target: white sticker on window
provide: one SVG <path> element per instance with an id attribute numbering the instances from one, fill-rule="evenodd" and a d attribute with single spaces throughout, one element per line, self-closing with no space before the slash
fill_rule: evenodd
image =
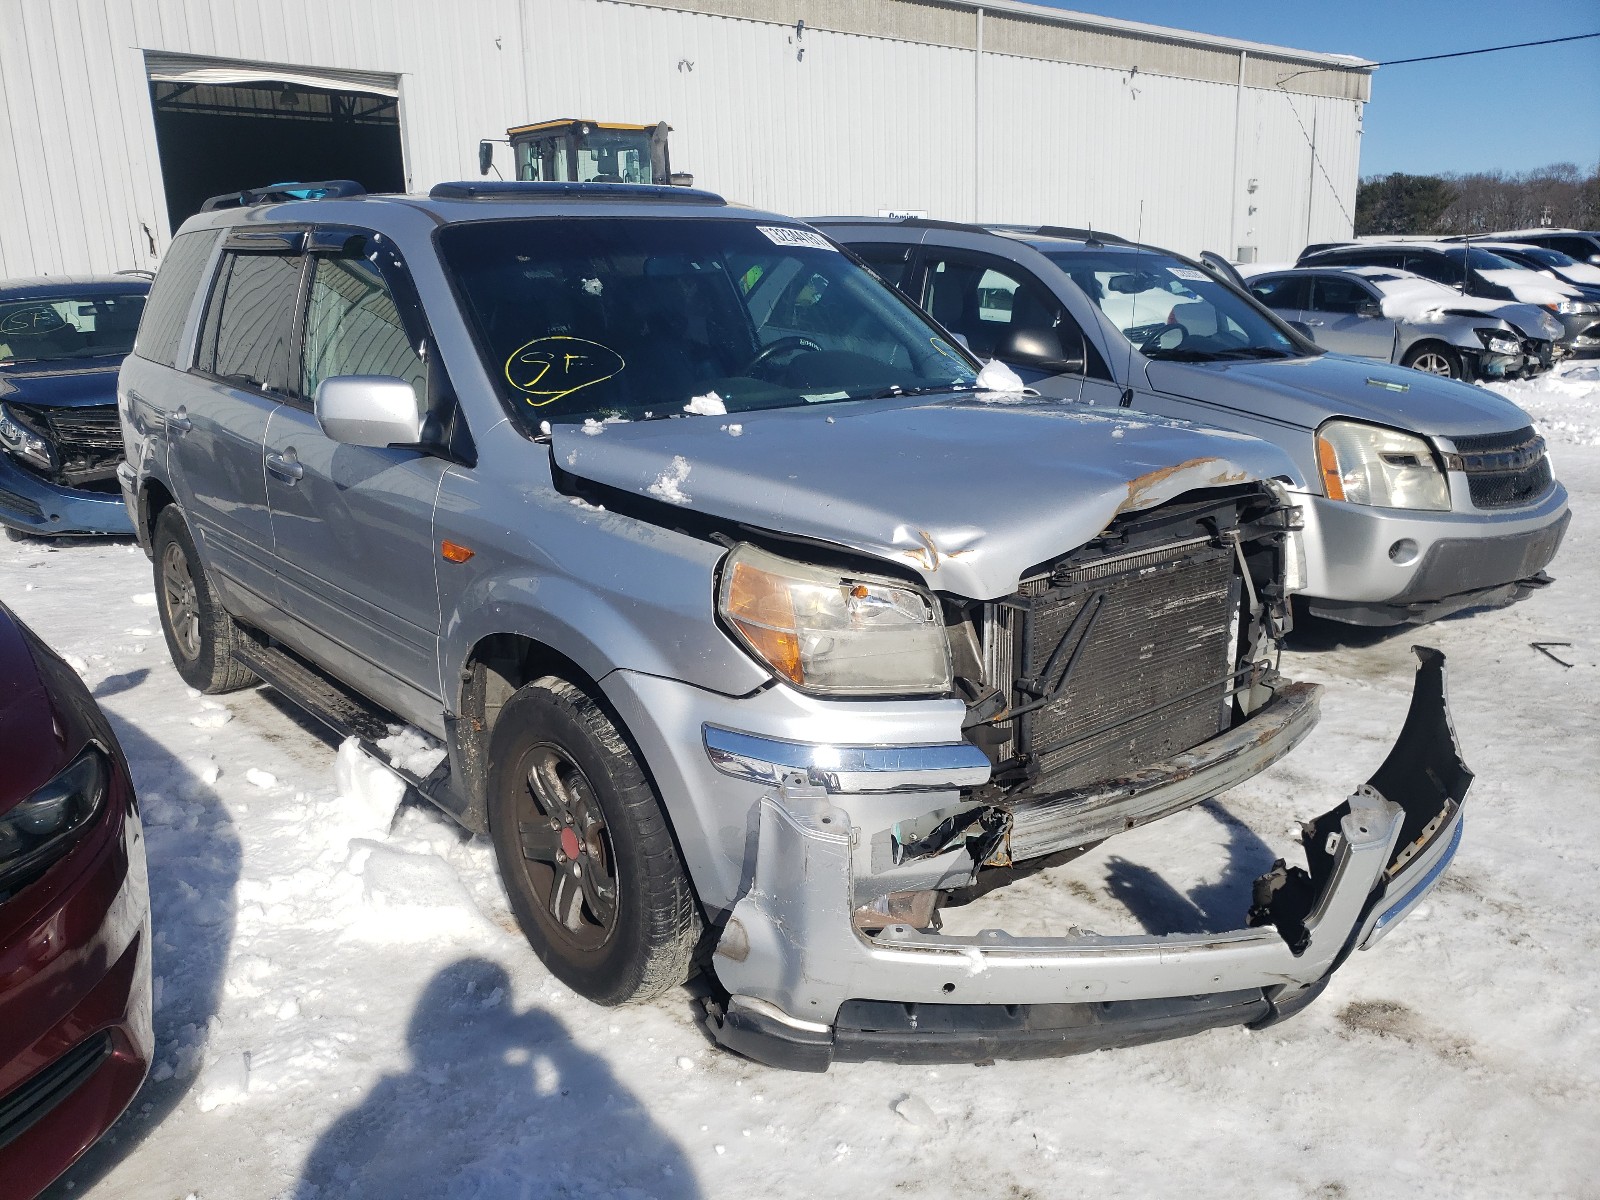
<path id="1" fill-rule="evenodd" d="M 1201 270 L 1182 267 L 1168 267 L 1168 272 L 1175 277 L 1183 280 L 1204 282 L 1212 278 Z"/>
<path id="2" fill-rule="evenodd" d="M 822 235 L 814 231 L 790 227 L 780 227 L 758 226 L 759 231 L 775 244 L 781 246 L 799 246 L 818 249 L 831 250 L 837 249 Z"/>

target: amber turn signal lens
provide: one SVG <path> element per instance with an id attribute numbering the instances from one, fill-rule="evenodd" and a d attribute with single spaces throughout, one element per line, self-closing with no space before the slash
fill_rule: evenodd
<path id="1" fill-rule="evenodd" d="M 1343 501 L 1346 497 L 1336 451 L 1328 441 L 1319 435 L 1316 439 L 1318 462 L 1325 489 L 1325 494 L 1329 499 Z"/>
<path id="2" fill-rule="evenodd" d="M 759 656 L 782 675 L 796 683 L 804 682 L 792 595 L 786 582 L 743 561 L 732 565 L 727 595 L 726 613 Z"/>
<path id="3" fill-rule="evenodd" d="M 464 563 L 473 557 L 475 552 L 469 548 L 448 540 L 442 540 L 441 545 L 441 555 L 445 560 L 455 563 Z"/>

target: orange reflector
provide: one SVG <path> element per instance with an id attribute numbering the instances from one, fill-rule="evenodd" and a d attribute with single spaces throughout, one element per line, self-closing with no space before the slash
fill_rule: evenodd
<path id="1" fill-rule="evenodd" d="M 1346 498 L 1336 453 L 1332 445 L 1319 435 L 1316 440 L 1318 463 L 1324 484 L 1326 496 L 1330 499 L 1342 501 Z"/>
<path id="2" fill-rule="evenodd" d="M 727 608 L 728 615 L 759 656 L 780 673 L 794 682 L 803 683 L 804 678 L 791 591 L 780 578 L 741 562 L 734 565 L 729 588 Z"/>
<path id="3" fill-rule="evenodd" d="M 455 563 L 464 563 L 473 557 L 475 552 L 468 548 L 448 540 L 442 540 L 441 545 L 441 555 L 445 560 Z"/>

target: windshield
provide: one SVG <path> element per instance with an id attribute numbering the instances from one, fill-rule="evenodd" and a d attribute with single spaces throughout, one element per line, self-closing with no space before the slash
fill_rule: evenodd
<path id="1" fill-rule="evenodd" d="M 0 364 L 129 354 L 147 296 L 143 294 L 126 294 L 10 301 L 0 301 Z"/>
<path id="2" fill-rule="evenodd" d="M 1161 251 L 1058 252 L 1048 255 L 1133 345 L 1149 358 L 1186 361 L 1304 357 L 1308 352 L 1297 344 L 1278 321 L 1207 273 Z"/>
<path id="3" fill-rule="evenodd" d="M 1527 268 L 1511 260 L 1478 248 L 1454 248 L 1444 251 L 1445 257 L 1458 264 L 1464 261 L 1472 270 L 1502 270 L 1525 271 Z"/>
<path id="4" fill-rule="evenodd" d="M 1528 246 L 1518 248 L 1515 252 L 1518 258 L 1528 260 L 1550 269 L 1562 269 L 1579 265 L 1577 260 L 1566 254 L 1553 250 Z"/>
<path id="5" fill-rule="evenodd" d="M 649 132 L 595 130 L 576 139 L 577 181 L 648 184 L 653 181 L 650 151 L 650 136 Z"/>
<path id="6" fill-rule="evenodd" d="M 456 283 L 491 376 L 526 431 L 535 432 L 542 421 L 611 416 L 633 419 L 678 415 L 695 399 L 697 412 L 735 411 L 975 387 L 975 366 L 912 306 L 813 230 L 743 220 L 587 217 L 474 222 L 447 227 L 438 234 L 442 256 Z"/>

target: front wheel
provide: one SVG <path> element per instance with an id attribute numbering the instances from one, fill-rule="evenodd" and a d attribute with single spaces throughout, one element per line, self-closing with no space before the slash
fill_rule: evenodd
<path id="1" fill-rule="evenodd" d="M 605 1006 L 651 999 L 687 980 L 703 923 L 658 796 L 619 731 L 595 700 L 567 681 L 547 676 L 523 687 L 504 705 L 491 739 L 488 802 L 491 835 L 511 907 L 532 948 L 556 976 L 586 998 Z"/>
<path id="2" fill-rule="evenodd" d="M 1439 342 L 1420 343 L 1407 352 L 1401 365 L 1427 373 L 1460 380 L 1466 376 L 1461 356 L 1451 348 Z"/>

